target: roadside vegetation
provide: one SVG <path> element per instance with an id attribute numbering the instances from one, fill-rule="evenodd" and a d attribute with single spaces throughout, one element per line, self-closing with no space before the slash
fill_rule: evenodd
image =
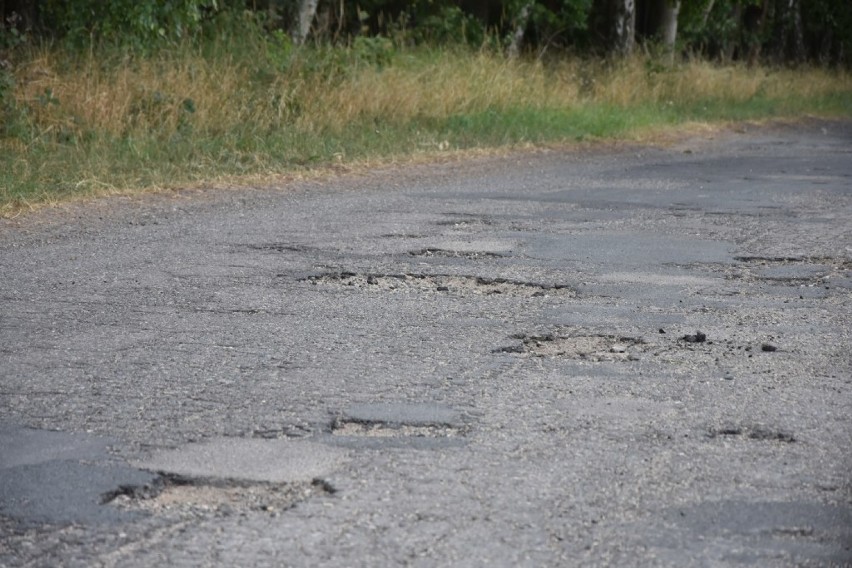
<path id="1" fill-rule="evenodd" d="M 356 12 L 355 22 L 328 16 L 307 35 L 278 20 L 296 19 L 305 2 L 292 3 L 290 15 L 278 15 L 268 6 L 238 9 L 210 1 L 182 0 L 185 10 L 141 23 L 137 14 L 114 16 L 112 31 L 87 20 L 51 26 L 47 7 L 40 14 L 41 28 L 9 13 L 0 34 L 0 215 L 12 216 L 25 209 L 72 198 L 201 184 L 242 184 L 339 164 L 389 160 L 468 149 L 632 137 L 675 126 L 810 115 L 852 117 L 852 77 L 843 50 L 794 52 L 794 60 L 754 60 L 753 39 L 737 39 L 734 48 L 722 42 L 715 46 L 699 33 L 670 46 L 651 37 L 623 52 L 622 40 L 596 45 L 588 25 L 548 20 L 535 10 L 495 28 L 456 7 L 434 21 L 420 15 L 421 27 L 407 27 L 404 10 L 379 19 L 376 12 Z M 592 3 L 572 2 L 586 10 L 561 18 L 591 18 Z M 561 37 L 547 31 L 559 24 L 566 30 Z"/>

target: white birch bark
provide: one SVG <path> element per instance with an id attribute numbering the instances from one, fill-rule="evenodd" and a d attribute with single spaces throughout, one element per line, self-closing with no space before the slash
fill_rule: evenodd
<path id="1" fill-rule="evenodd" d="M 507 50 L 508 57 L 511 59 L 515 59 L 519 56 L 520 48 L 533 4 L 533 2 L 527 2 L 521 9 L 517 17 L 515 24 L 515 30 L 512 36 L 512 40 Z"/>
<path id="2" fill-rule="evenodd" d="M 613 45 L 617 53 L 623 56 L 626 56 L 632 53 L 635 41 L 635 0 L 616 0 L 613 17 Z"/>
<path id="3" fill-rule="evenodd" d="M 317 10 L 318 0 L 300 0 L 298 10 L 297 17 L 291 28 L 291 39 L 295 45 L 302 45 L 306 39 L 309 32 Z"/>

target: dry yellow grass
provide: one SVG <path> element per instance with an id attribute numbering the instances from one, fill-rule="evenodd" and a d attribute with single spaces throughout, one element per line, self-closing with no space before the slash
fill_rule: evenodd
<path id="1" fill-rule="evenodd" d="M 63 72 L 64 65 L 56 55 L 45 51 L 18 70 L 15 98 L 30 109 L 30 119 L 39 133 L 100 131 L 118 136 L 176 131 L 190 113 L 192 126 L 199 132 L 218 133 L 249 125 L 260 131 L 287 126 L 312 131 L 337 130 L 366 117 L 399 122 L 423 117 L 441 119 L 461 114 L 521 107 L 569 109 L 584 104 L 597 103 L 623 107 L 645 104 L 687 103 L 710 98 L 744 102 L 759 93 L 771 97 L 812 97 L 842 89 L 852 90 L 852 74 L 816 69 L 790 71 L 718 66 L 701 60 L 669 68 L 650 68 L 647 61 L 639 57 L 613 65 L 571 59 L 546 66 L 539 62 L 508 61 L 500 55 L 482 52 L 462 56 L 447 53 L 427 58 L 401 59 L 387 68 L 368 66 L 342 77 L 306 73 L 298 66 L 259 85 L 247 65 L 223 59 L 212 60 L 190 53 L 156 59 L 128 60 L 118 65 L 105 66 L 93 58 Z"/>
<path id="2" fill-rule="evenodd" d="M 104 60 L 92 55 L 69 55 L 49 50 L 33 53 L 15 68 L 10 119 L 17 120 L 15 127 L 0 128 L 0 206 L 6 215 L 30 204 L 88 194 L 98 194 L 246 176 L 280 175 L 308 165 L 410 154 L 426 148 L 447 149 L 584 139 L 588 136 L 621 136 L 661 124 L 774 116 L 808 111 L 821 100 L 831 100 L 833 112 L 852 114 L 852 73 L 819 69 L 777 70 L 716 65 L 702 60 L 667 66 L 641 56 L 616 63 L 570 58 L 550 62 L 514 60 L 486 51 L 399 51 L 388 61 L 362 61 L 344 49 L 330 53 L 305 52 L 289 60 L 256 58 L 207 57 L 189 49 L 155 56 Z"/>

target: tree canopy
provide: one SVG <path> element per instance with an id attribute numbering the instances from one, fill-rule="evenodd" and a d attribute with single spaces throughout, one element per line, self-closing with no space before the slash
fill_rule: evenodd
<path id="1" fill-rule="evenodd" d="M 241 21 L 251 20 L 271 33 L 285 33 L 294 42 L 351 42 L 356 38 L 381 36 L 408 43 L 491 45 L 515 54 L 525 52 L 538 55 L 569 50 L 574 53 L 625 54 L 637 48 L 658 49 L 728 61 L 784 63 L 806 62 L 849 65 L 852 60 L 852 2 L 839 0 L 355 0 L 0 0 L 0 49 L 7 49 L 28 39 L 49 37 L 82 47 L 94 42 L 119 44 L 144 49 L 213 35 Z"/>

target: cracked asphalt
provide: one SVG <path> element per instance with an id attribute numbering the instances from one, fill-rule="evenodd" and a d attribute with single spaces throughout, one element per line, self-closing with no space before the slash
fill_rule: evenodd
<path id="1" fill-rule="evenodd" d="M 339 175 L 272 188 L 194 191 L 66 206 L 0 222 L 0 566 L 574 566 L 852 566 L 852 122 L 811 120 L 789 125 L 746 126 L 656 147 L 636 145 L 526 151 Z"/>

